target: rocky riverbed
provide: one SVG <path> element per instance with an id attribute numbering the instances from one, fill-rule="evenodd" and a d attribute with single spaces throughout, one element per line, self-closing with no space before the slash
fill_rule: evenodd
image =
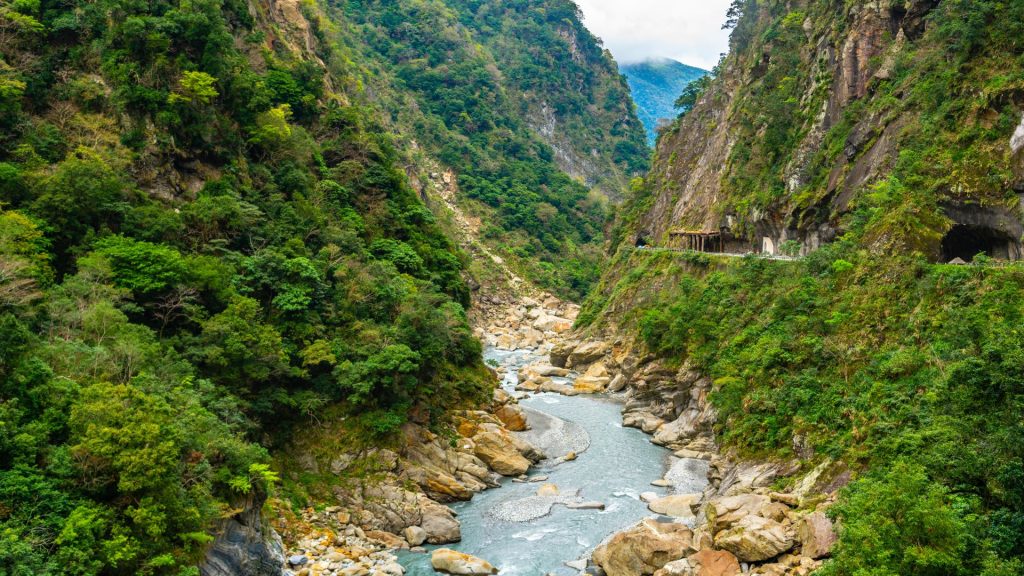
<path id="1" fill-rule="evenodd" d="M 502 487 L 476 495 L 471 502 L 453 504 L 462 525 L 463 540 L 449 547 L 486 559 L 505 575 L 576 574 L 587 565 L 590 551 L 609 535 L 645 517 L 659 517 L 641 496 L 649 494 L 658 500 L 675 495 L 675 486 L 665 480 L 666 472 L 676 467 L 680 482 L 689 489 L 706 481 L 706 466 L 676 466 L 681 460 L 665 449 L 651 443 L 643 433 L 621 426 L 622 400 L 605 396 L 591 397 L 538 393 L 520 397 L 519 403 L 532 428 L 514 434 L 529 441 L 548 456 L 523 477 L 502 480 Z M 537 351 L 506 351 L 491 348 L 487 355 L 505 376 L 503 385 L 514 391 L 521 367 L 535 362 L 543 356 Z M 410 552 L 398 555 L 409 576 L 426 576 L 434 573 L 430 557 Z M 689 478 L 680 477 L 688 471 L 693 472 Z"/>
<path id="2" fill-rule="evenodd" d="M 442 438 L 415 424 L 409 424 L 397 450 L 325 450 L 315 437 L 305 451 L 297 446 L 298 464 L 306 473 L 347 475 L 348 470 L 361 469 L 363 474 L 336 492 L 330 507 L 292 512 L 287 506 L 275 505 L 274 532 L 239 521 L 240 539 L 218 545 L 221 554 L 202 568 L 204 576 L 229 574 L 250 547 L 260 547 L 261 569 L 244 573 L 293 576 L 426 576 L 441 572 L 524 575 L 593 573 L 611 576 L 718 576 L 744 573 L 777 576 L 808 575 L 827 557 L 836 536 L 825 512 L 850 475 L 841 465 L 805 454 L 791 461 L 745 461 L 730 453 L 721 454 L 713 436 L 716 413 L 706 400 L 713 384 L 689 365 L 671 366 L 621 339 L 571 333 L 568 328 L 579 309 L 546 295 L 531 298 L 501 299 L 477 307 L 474 322 L 501 383 L 488 407 L 456 414 L 457 438 Z M 269 564 L 284 561 L 283 571 Z"/>

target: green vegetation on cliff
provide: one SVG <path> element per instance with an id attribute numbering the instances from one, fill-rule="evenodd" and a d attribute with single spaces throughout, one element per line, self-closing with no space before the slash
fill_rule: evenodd
<path id="1" fill-rule="evenodd" d="M 868 574 L 1009 575 L 1024 569 L 1024 438 L 1021 416 L 1024 412 L 1024 266 L 930 264 L 912 256 L 881 260 L 849 238 L 797 261 L 715 257 L 701 254 L 622 248 L 609 275 L 584 305 L 579 322 L 600 324 L 611 316 L 625 330 L 635 330 L 651 352 L 677 363 L 688 362 L 714 379 L 710 400 L 719 413 L 717 432 L 724 444 L 750 456 L 807 458 L 809 467 L 826 458 L 845 463 L 859 477 L 843 493 L 835 512 L 843 521 L 840 544 L 822 573 L 837 576 Z"/>
<path id="2" fill-rule="evenodd" d="M 396 2 L 368 1 L 331 2 L 335 15 L 355 24 L 343 34 L 373 72 L 390 80 L 366 79 L 383 93 L 374 97 L 387 101 L 398 129 L 458 174 L 459 201 L 466 211 L 481 218 L 483 237 L 539 284 L 569 298 L 581 299 L 597 278 L 608 200 L 621 197 L 631 176 L 645 169 L 648 151 L 625 84 L 613 62 L 581 24 L 577 6 L 570 1 L 507 0 L 492 3 L 461 0 L 401 1 Z"/>
<path id="3" fill-rule="evenodd" d="M 714 380 L 710 400 L 718 412 L 718 433 L 725 446 L 752 457 L 802 459 L 808 468 L 828 460 L 833 471 L 849 470 L 854 478 L 831 511 L 841 521 L 839 544 L 820 573 L 827 576 L 896 575 L 1009 575 L 1024 572 L 1024 344 L 1024 267 L 977 255 L 972 266 L 932 264 L 953 225 L 996 234 L 1010 246 L 1020 246 L 1020 193 L 1024 188 L 1024 159 L 1016 131 L 1024 111 L 1024 3 L 981 0 L 918 0 L 890 3 L 800 1 L 787 3 L 736 0 L 731 10 L 732 50 L 711 79 L 686 94 L 687 113 L 660 140 L 652 174 L 636 183 L 612 239 L 618 252 L 609 271 L 582 308 L 579 323 L 598 327 L 614 324 L 633 331 L 654 355 L 701 370 Z M 626 239 L 662 240 L 672 227 L 726 225 L 739 235 L 822 239 L 836 231 L 838 238 L 794 262 L 632 248 Z"/>
<path id="4" fill-rule="evenodd" d="M 1024 32 L 1024 5 L 994 0 L 916 0 L 892 3 L 798 1 L 789 3 L 738 0 L 733 2 L 731 52 L 719 65 L 717 78 L 689 97 L 694 109 L 676 122 L 656 156 L 647 192 L 679 205 L 676 211 L 642 215 L 641 222 L 661 234 L 671 226 L 731 226 L 734 233 L 757 240 L 769 228 L 775 236 L 783 226 L 800 236 L 838 227 L 856 198 L 892 175 L 915 192 L 902 203 L 901 209 L 916 210 L 920 199 L 935 206 L 980 206 L 1000 210 L 1016 210 L 1024 183 L 1024 158 L 1010 143 L 1024 108 L 1024 48 L 1018 40 Z M 938 256 L 940 236 L 954 223 L 935 218 L 925 250 L 931 258 Z M 690 180 L 697 162 L 721 164 L 721 170 Z"/>
<path id="5" fill-rule="evenodd" d="M 325 411 L 349 416 L 366 437 L 385 437 L 401 427 L 414 407 L 421 421 L 442 428 L 448 408 L 488 398 L 491 381 L 465 319 L 470 293 L 463 279 L 464 260 L 406 179 L 403 153 L 389 134 L 391 119 L 362 88 L 367 69 L 354 64 L 359 54 L 313 5 L 284 19 L 268 5 L 204 0 L 193 2 L 102 0 L 84 3 L 19 1 L 0 7 L 0 569 L 4 574 L 193 574 L 216 521 L 233 513 L 241 500 L 275 482 L 267 451 Z M 401 61 L 395 73 L 431 107 L 421 118 L 461 126 L 437 141 L 439 156 L 466 170 L 466 190 L 501 213 L 499 224 L 536 240 L 554 262 L 579 261 L 570 246 L 598 243 L 604 212 L 590 206 L 586 188 L 556 169 L 545 146 L 515 117 L 499 110 L 506 103 L 484 61 L 466 60 L 452 74 L 468 84 L 451 88 L 437 76 L 448 57 L 440 31 L 410 30 L 424 58 L 400 58 L 413 44 L 394 45 L 383 32 L 376 48 Z M 583 271 L 565 290 L 583 290 L 593 272 Z M 500 108 L 489 116 L 476 96 Z"/>

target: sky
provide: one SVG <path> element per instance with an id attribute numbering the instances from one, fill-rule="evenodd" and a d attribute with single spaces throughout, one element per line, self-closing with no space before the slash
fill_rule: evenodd
<path id="1" fill-rule="evenodd" d="M 720 54 L 728 50 L 728 31 L 721 29 L 730 0 L 576 0 L 584 14 L 587 27 L 604 42 L 619 63 L 628 63 L 654 57 L 672 58 L 685 64 L 709 69 L 717 63 Z"/>

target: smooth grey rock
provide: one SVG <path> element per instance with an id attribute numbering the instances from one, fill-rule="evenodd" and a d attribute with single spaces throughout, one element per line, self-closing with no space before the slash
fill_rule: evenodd
<path id="1" fill-rule="evenodd" d="M 223 521 L 216 537 L 199 567 L 201 576 L 284 576 L 285 557 L 280 537 L 273 529 L 263 524 L 260 512 L 266 495 L 253 493 L 242 505 L 240 513 Z"/>

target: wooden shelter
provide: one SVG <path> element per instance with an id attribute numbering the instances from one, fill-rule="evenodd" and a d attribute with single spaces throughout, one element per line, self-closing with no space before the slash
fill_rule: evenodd
<path id="1" fill-rule="evenodd" d="M 669 231 L 670 243 L 674 248 L 698 251 L 703 252 L 724 252 L 725 242 L 722 231 L 718 230 L 709 231 L 705 230 L 677 230 Z"/>

